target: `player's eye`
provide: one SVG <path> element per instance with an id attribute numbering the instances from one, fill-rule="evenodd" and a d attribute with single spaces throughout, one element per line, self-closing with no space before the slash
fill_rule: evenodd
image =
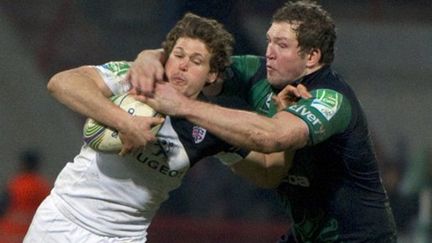
<path id="1" fill-rule="evenodd" d="M 177 52 L 173 52 L 173 55 L 178 58 L 180 58 L 184 57 L 184 54 L 181 52 L 175 51 Z"/>
<path id="2" fill-rule="evenodd" d="M 199 65 L 203 64 L 202 63 L 202 60 L 201 59 L 197 59 L 195 58 L 191 60 L 194 64 Z"/>
<path id="3" fill-rule="evenodd" d="M 285 43 L 281 42 L 279 44 L 278 42 L 278 46 L 281 48 L 283 48 L 283 49 L 288 47 L 289 46 Z"/>

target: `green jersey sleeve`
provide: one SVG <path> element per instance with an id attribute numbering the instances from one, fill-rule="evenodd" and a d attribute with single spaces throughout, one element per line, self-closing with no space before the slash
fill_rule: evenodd
<path id="1" fill-rule="evenodd" d="M 349 100 L 340 93 L 336 91 L 328 89 L 318 89 L 311 92 L 313 98 L 307 99 L 302 99 L 297 103 L 286 108 L 287 111 L 295 115 L 304 121 L 308 125 L 309 131 L 309 145 L 315 145 L 327 139 L 332 135 L 343 132 L 349 125 L 351 118 L 351 106 Z"/>
<path id="2" fill-rule="evenodd" d="M 245 55 L 241 56 L 233 56 L 231 59 L 231 64 L 225 73 L 224 84 L 222 95 L 237 95 L 242 94 L 250 89 L 251 85 L 251 79 L 256 73 L 259 68 L 262 64 L 260 57 L 251 55 Z"/>

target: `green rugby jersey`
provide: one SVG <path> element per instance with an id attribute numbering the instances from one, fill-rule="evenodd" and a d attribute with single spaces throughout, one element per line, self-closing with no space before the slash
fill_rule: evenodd
<path id="1" fill-rule="evenodd" d="M 294 225 L 285 242 L 396 242 L 395 224 L 386 193 L 382 185 L 376 159 L 372 147 L 366 119 L 359 102 L 351 88 L 331 68 L 327 66 L 294 82 L 293 85 L 301 83 L 306 86 L 314 98 L 302 99 L 285 110 L 302 119 L 308 126 L 310 135 L 308 145 L 296 151 L 292 167 L 278 188 L 282 203 L 294 221 Z M 265 58 L 253 56 L 235 56 L 227 75 L 223 91 L 224 95 L 238 95 L 245 99 L 257 113 L 270 117 L 275 114 L 276 108 L 270 97 L 278 92 L 266 80 Z"/>

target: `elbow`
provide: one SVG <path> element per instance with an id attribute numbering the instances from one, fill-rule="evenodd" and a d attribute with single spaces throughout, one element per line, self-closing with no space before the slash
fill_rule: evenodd
<path id="1" fill-rule="evenodd" d="M 59 92 L 62 88 L 62 83 L 63 75 L 65 75 L 61 72 L 56 74 L 52 77 L 50 79 L 47 84 L 47 88 L 48 92 L 52 95 Z"/>
<path id="2" fill-rule="evenodd" d="M 307 127 L 299 129 L 293 129 L 282 131 L 275 129 L 274 131 L 256 134 L 250 137 L 256 147 L 252 150 L 264 153 L 269 153 L 280 152 L 290 150 L 296 150 L 303 147 L 307 144 L 308 136 L 308 131 Z"/>

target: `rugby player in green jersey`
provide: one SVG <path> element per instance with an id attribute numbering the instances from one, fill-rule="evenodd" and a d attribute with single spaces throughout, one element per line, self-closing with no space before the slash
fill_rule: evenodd
<path id="1" fill-rule="evenodd" d="M 134 70 L 130 74 L 131 83 L 147 102 L 157 110 L 166 114 L 183 117 L 206 128 L 214 134 L 237 146 L 266 153 L 285 151 L 287 156 L 294 153 L 294 158 L 286 160 L 286 174 L 277 174 L 272 164 L 239 163 L 230 165 L 235 172 L 255 181 L 264 180 L 275 186 L 287 211 L 292 218 L 294 223 L 287 234 L 280 238 L 280 242 L 396 242 L 395 224 L 387 196 L 383 187 L 375 155 L 372 146 L 366 118 L 356 95 L 350 87 L 331 67 L 334 57 L 334 46 L 336 38 L 335 25 L 329 14 L 318 5 L 310 2 L 299 1 L 287 3 L 274 14 L 267 36 L 268 43 L 265 57 L 251 56 L 238 56 L 234 58 L 223 84 L 222 94 L 242 96 L 254 108 L 256 113 L 224 108 L 184 97 L 164 82 L 153 82 L 161 78 L 163 71 L 155 61 L 162 56 L 156 51 L 139 54 Z M 279 111 L 276 105 L 287 95 L 300 96 L 298 100 Z M 300 87 L 306 87 L 312 97 L 298 94 Z M 147 73 L 141 73 L 138 67 L 145 63 Z M 261 167 L 261 171 L 270 172 L 260 174 L 250 168 Z M 150 72 L 149 65 L 153 65 L 154 72 Z"/>

